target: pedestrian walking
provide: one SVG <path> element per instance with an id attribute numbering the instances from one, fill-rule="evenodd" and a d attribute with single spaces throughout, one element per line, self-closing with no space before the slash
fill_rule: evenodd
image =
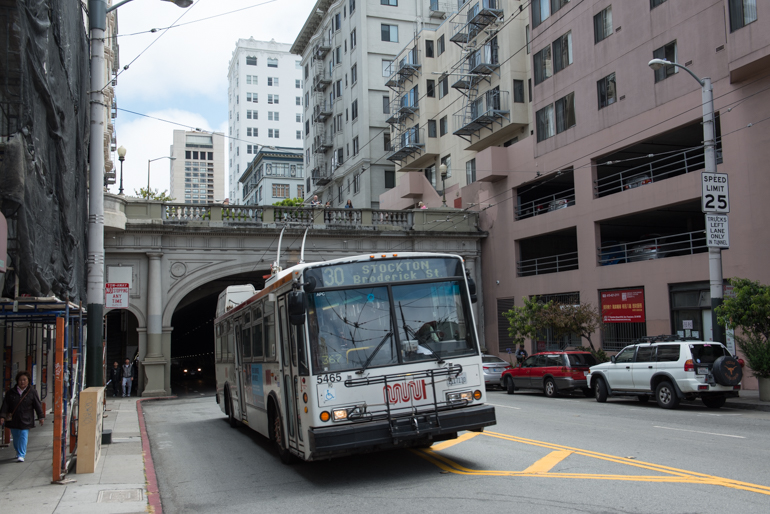
<path id="1" fill-rule="evenodd" d="M 520 346 L 516 353 L 516 358 L 519 363 L 522 363 L 528 356 L 528 354 L 525 349 L 525 345 L 524 344 L 520 344 Z"/>
<path id="2" fill-rule="evenodd" d="M 113 365 L 109 372 L 109 381 L 112 385 L 113 397 L 119 396 L 121 388 L 122 371 L 117 361 L 115 361 Z"/>
<path id="3" fill-rule="evenodd" d="M 130 397 L 133 383 L 134 373 L 133 367 L 130 362 L 130 361 L 127 357 L 121 371 L 122 383 L 123 397 Z"/>
<path id="4" fill-rule="evenodd" d="M 11 430 L 14 448 L 16 452 L 16 462 L 24 462 L 27 451 L 27 446 L 29 430 L 34 427 L 34 417 L 36 413 L 40 424 L 43 425 L 45 416 L 40 399 L 36 390 L 31 384 L 31 375 L 26 371 L 20 371 L 15 377 L 16 385 L 6 392 L 0 411 L 0 425 L 4 425 Z"/>

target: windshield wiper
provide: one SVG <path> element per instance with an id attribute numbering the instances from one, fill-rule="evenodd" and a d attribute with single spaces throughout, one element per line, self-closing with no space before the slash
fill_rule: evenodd
<path id="1" fill-rule="evenodd" d="M 417 340 L 417 333 L 413 330 L 407 325 L 402 306 L 401 302 L 399 302 L 399 307 L 401 315 L 403 322 L 403 327 L 406 337 L 410 337 L 410 332 L 413 339 Z M 424 346 L 418 343 L 418 347 L 423 347 L 427 349 L 430 353 L 436 360 L 439 365 L 445 362 L 435 351 L 428 346 L 426 341 Z"/>
<path id="2" fill-rule="evenodd" d="M 359 374 L 363 374 L 367 368 L 371 363 L 378 352 L 382 347 L 387 340 L 393 335 L 392 331 L 389 331 L 383 338 L 372 353 L 370 355 L 360 370 L 355 373 Z"/>

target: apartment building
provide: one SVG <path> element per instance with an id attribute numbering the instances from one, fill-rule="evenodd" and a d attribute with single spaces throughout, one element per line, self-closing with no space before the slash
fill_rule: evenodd
<path id="1" fill-rule="evenodd" d="M 405 42 L 427 27 L 437 27 L 443 19 L 430 9 L 431 0 L 318 0 L 291 49 L 292 53 L 300 55 L 303 72 L 304 137 L 305 165 L 310 171 L 306 178 L 305 198 L 318 195 L 320 200 L 339 207 L 350 199 L 355 207 L 379 208 L 381 194 L 396 186 L 395 164 L 384 157 L 391 147 L 387 120 L 390 115 L 389 90 L 385 83 L 391 75 L 391 64 Z"/>
<path id="2" fill-rule="evenodd" d="M 304 198 L 305 186 L 303 148 L 267 148 L 263 147 L 259 151 L 240 178 L 244 198 L 243 205 L 272 205 L 283 200 L 293 198 Z"/>
<path id="3" fill-rule="evenodd" d="M 256 155 L 260 147 L 302 147 L 302 76 L 299 58 L 289 53 L 290 45 L 272 40 L 268 42 L 251 39 L 238 39 L 229 64 L 228 77 L 228 161 L 228 196 L 231 204 L 240 204 L 244 200 L 240 178 Z"/>
<path id="4" fill-rule="evenodd" d="M 170 195 L 177 203 L 196 204 L 206 204 L 223 201 L 225 197 L 225 173 L 223 168 L 224 158 L 224 135 L 220 133 L 208 133 L 194 131 L 174 130 L 170 154 L 173 159 L 170 160 Z"/>
<path id="5" fill-rule="evenodd" d="M 491 146 L 509 146 L 529 136 L 531 118 L 527 81 L 529 74 L 528 59 L 525 51 L 528 17 L 527 7 L 519 0 L 480 0 L 475 3 L 461 0 L 442 9 L 454 8 L 439 27 L 422 29 L 397 55 L 386 83 L 390 90 L 389 102 L 390 149 L 385 158 L 397 165 L 398 178 L 396 187 L 381 196 L 382 207 L 400 209 L 413 208 L 421 202 L 430 207 L 462 207 L 461 188 L 476 181 L 476 153 Z M 439 8 L 440 4 L 432 2 L 431 7 Z"/>
<path id="6" fill-rule="evenodd" d="M 605 324 L 592 338 L 610 352 L 618 350 L 639 336 L 671 333 L 712 339 L 709 258 L 701 200 L 701 172 L 705 169 L 701 85 L 686 71 L 670 65 L 653 71 L 647 63 L 657 57 L 682 64 L 699 77 L 710 77 L 713 84 L 718 172 L 728 174 L 731 209 L 729 216 L 730 248 L 721 252 L 723 277 L 746 277 L 766 283 L 770 281 L 766 259 L 770 242 L 764 234 L 770 215 L 765 206 L 770 187 L 770 176 L 764 171 L 770 156 L 768 123 L 770 107 L 770 17 L 755 0 L 656 0 L 629 2 L 606 0 L 544 0 L 531 3 L 527 47 L 532 69 L 532 128 L 513 144 L 487 147 L 475 154 L 475 181 L 459 189 L 460 207 L 481 211 L 480 226 L 490 234 L 482 243 L 482 270 L 485 287 L 485 334 L 487 347 L 500 353 L 512 345 L 502 313 L 526 297 L 593 303 L 603 313 Z M 532 342 L 531 351 L 580 344 L 576 338 L 557 339 L 547 332 Z M 744 387 L 756 388 L 754 378 L 746 377 Z"/>

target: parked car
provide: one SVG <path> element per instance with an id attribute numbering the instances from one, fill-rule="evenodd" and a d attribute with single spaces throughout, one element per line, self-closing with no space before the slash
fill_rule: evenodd
<path id="1" fill-rule="evenodd" d="M 653 182 L 651 175 L 645 173 L 626 178 L 623 178 L 623 190 L 633 189 Z"/>
<path id="2" fill-rule="evenodd" d="M 485 383 L 485 387 L 495 387 L 500 386 L 500 378 L 502 373 L 506 370 L 512 369 L 512 365 L 504 360 L 496 356 L 488 355 L 482 355 L 482 364 Z"/>
<path id="3" fill-rule="evenodd" d="M 526 359 L 520 366 L 504 371 L 500 379 L 500 385 L 510 394 L 514 394 L 515 390 L 524 389 L 538 389 L 543 391 L 547 397 L 554 397 L 561 393 L 578 389 L 583 391 L 586 396 L 591 396 L 592 392 L 588 387 L 585 376 L 588 372 L 590 367 L 596 364 L 596 360 L 589 352 L 579 351 L 551 351 L 534 354 Z"/>
<path id="4" fill-rule="evenodd" d="M 599 264 L 603 266 L 617 264 L 626 262 L 626 252 L 624 247 L 620 242 L 612 240 L 605 241 L 600 249 L 600 259 Z"/>
<path id="5" fill-rule="evenodd" d="M 653 396 L 661 408 L 676 408 L 682 399 L 693 400 L 699 397 L 708 408 L 721 408 L 728 397 L 737 397 L 742 377 L 742 361 L 731 355 L 725 346 L 717 342 L 687 340 L 677 336 L 661 336 L 625 347 L 608 362 L 592 366 L 587 376 L 588 386 L 592 388 L 597 402 L 605 402 L 609 396 L 633 396 L 646 403 Z"/>
<path id="6" fill-rule="evenodd" d="M 636 262 L 657 259 L 666 256 L 668 249 L 666 245 L 667 239 L 662 235 L 655 233 L 642 235 L 640 242 L 629 247 L 628 252 L 628 262 Z"/>
<path id="7" fill-rule="evenodd" d="M 562 199 L 556 199 L 552 201 L 548 204 L 548 212 L 566 208 L 571 205 L 570 201 L 564 198 Z"/>

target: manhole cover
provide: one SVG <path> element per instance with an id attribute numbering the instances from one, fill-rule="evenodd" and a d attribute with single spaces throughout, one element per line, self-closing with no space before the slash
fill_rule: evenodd
<path id="1" fill-rule="evenodd" d="M 121 490 L 104 490 L 99 492 L 97 502 L 100 503 L 118 503 L 138 501 L 143 501 L 144 499 L 142 489 L 125 489 Z"/>

